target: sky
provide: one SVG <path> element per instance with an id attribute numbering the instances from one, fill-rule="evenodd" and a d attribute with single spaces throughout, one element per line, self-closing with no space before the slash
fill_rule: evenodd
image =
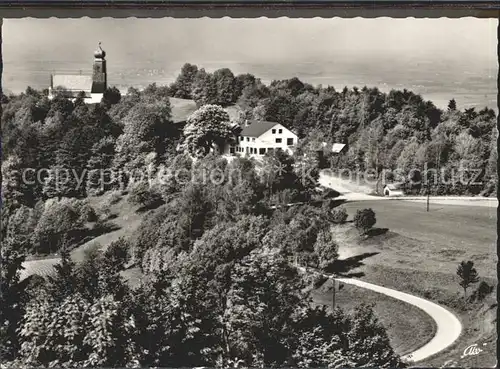
<path id="1" fill-rule="evenodd" d="M 289 19 L 285 18 L 271 19 L 264 18 L 252 19 L 175 19 L 171 18 L 155 19 L 114 19 L 110 18 L 96 19 L 85 18 L 77 19 L 6 19 L 3 26 L 4 50 L 7 56 L 16 47 L 18 57 L 31 59 L 38 57 L 44 60 L 57 59 L 65 50 L 70 50 L 73 58 L 85 57 L 85 50 L 100 40 L 117 58 L 141 51 L 146 58 L 164 54 L 157 48 L 168 49 L 168 56 L 175 60 L 194 59 L 217 60 L 273 61 L 286 59 L 317 58 L 330 58 L 340 53 L 354 56 L 399 56 L 403 53 L 434 58 L 447 57 L 451 59 L 462 58 L 488 63 L 496 59 L 496 34 L 497 20 L 468 18 L 456 19 L 394 19 L 388 18 L 366 19 L 361 18 L 347 19 L 337 18 Z"/>
<path id="2" fill-rule="evenodd" d="M 108 18 L 96 19 L 85 18 L 75 19 L 5 19 L 3 25 L 4 86 L 8 89 L 19 90 L 22 84 L 40 85 L 41 74 L 56 70 L 76 68 L 91 69 L 92 52 L 100 40 L 107 53 L 108 65 L 123 74 L 141 67 L 153 69 L 166 79 L 173 78 L 173 69 L 177 70 L 185 61 L 204 66 L 230 65 L 244 73 L 243 65 L 251 63 L 269 66 L 263 73 L 269 78 L 285 64 L 287 73 L 294 73 L 293 64 L 313 62 L 322 64 L 321 70 L 309 70 L 306 75 L 323 75 L 335 82 L 341 77 L 343 68 L 349 68 L 349 74 L 356 68 L 362 73 L 391 77 L 391 69 L 407 83 L 411 69 L 421 62 L 423 69 L 432 67 L 430 80 L 444 72 L 451 83 L 453 73 L 460 79 L 463 73 L 477 73 L 482 78 L 490 79 L 497 74 L 496 35 L 498 20 L 469 18 L 453 19 L 378 18 L 372 19 L 354 18 L 350 19 L 334 18 L 291 19 L 281 18 L 232 19 L 227 17 L 219 19 L 202 18 L 196 19 L 139 19 L 135 18 L 119 19 Z"/>

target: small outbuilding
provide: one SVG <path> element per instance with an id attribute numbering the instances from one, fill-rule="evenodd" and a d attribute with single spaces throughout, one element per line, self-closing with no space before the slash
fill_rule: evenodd
<path id="1" fill-rule="evenodd" d="M 403 185 L 400 183 L 395 183 L 391 184 L 386 184 L 384 187 L 383 192 L 384 196 L 403 196 L 404 194 L 403 189 Z"/>

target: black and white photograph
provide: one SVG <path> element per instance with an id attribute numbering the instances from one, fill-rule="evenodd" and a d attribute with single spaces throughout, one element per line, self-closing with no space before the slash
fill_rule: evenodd
<path id="1" fill-rule="evenodd" d="M 1 166 L 0 368 L 447 368 L 492 368 L 497 366 L 497 288 L 498 126 L 497 81 L 499 73 L 497 49 L 498 18 L 341 18 L 288 18 L 285 14 L 278 18 L 175 18 L 3 18 L 1 26 Z"/>

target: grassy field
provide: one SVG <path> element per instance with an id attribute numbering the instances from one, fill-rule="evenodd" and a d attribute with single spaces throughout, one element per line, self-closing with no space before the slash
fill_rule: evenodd
<path id="1" fill-rule="evenodd" d="M 368 282 L 410 293 L 440 304 L 455 312 L 464 326 L 463 334 L 452 347 L 418 365 L 431 366 L 453 365 L 464 367 L 493 367 L 496 363 L 496 311 L 497 305 L 494 293 L 486 298 L 483 302 L 470 304 L 464 309 L 463 292 L 458 283 L 456 272 L 457 265 L 463 260 L 473 260 L 481 279 L 491 285 L 497 286 L 496 269 L 496 210 L 485 207 L 435 205 L 427 214 L 424 204 L 401 202 L 365 202 L 345 204 L 351 217 L 356 209 L 370 207 L 376 212 L 378 230 L 368 238 L 360 237 L 351 223 L 336 229 L 336 235 L 340 245 L 340 257 L 344 259 L 363 254 L 370 255 L 362 260 L 360 266 L 357 270 L 365 274 L 360 278 Z M 481 345 L 486 344 L 479 355 L 461 358 L 464 348 L 475 343 Z M 474 290 L 477 285 L 469 290 Z"/>
<path id="2" fill-rule="evenodd" d="M 419 348 L 429 341 L 433 337 L 436 328 L 433 319 L 424 312 L 416 307 L 396 299 L 366 289 L 351 285 L 345 285 L 342 289 L 336 293 L 336 305 L 342 308 L 346 312 L 350 311 L 362 302 L 370 304 L 374 304 L 374 309 L 378 319 L 386 328 L 394 350 L 400 355 L 404 355 Z M 313 301 L 318 304 L 331 306 L 332 302 L 332 283 L 328 280 L 324 285 L 313 291 Z M 412 332 L 411 336 L 407 332 Z"/>
<path id="3" fill-rule="evenodd" d="M 360 245 L 373 246 L 377 249 L 385 249 L 382 262 L 392 266 L 400 264 L 410 268 L 427 271 L 437 271 L 455 273 L 457 265 L 461 260 L 472 260 L 476 265 L 480 275 L 496 279 L 496 265 L 497 261 L 496 248 L 496 208 L 468 206 L 442 205 L 431 205 L 430 211 L 426 212 L 425 204 L 398 201 L 376 202 L 365 201 L 357 203 L 348 203 L 344 205 L 351 217 L 355 214 L 356 209 L 365 208 L 371 208 L 375 211 L 377 220 L 376 227 L 390 230 L 386 233 Z"/>
<path id="4" fill-rule="evenodd" d="M 103 252 L 112 242 L 117 240 L 121 237 L 128 238 L 134 235 L 144 215 L 136 212 L 136 207 L 127 202 L 126 197 L 120 197 L 115 202 L 111 201 L 112 193 L 108 193 L 102 196 L 88 198 L 90 204 L 93 208 L 98 209 L 103 206 L 109 207 L 109 214 L 113 215 L 109 222 L 113 226 L 113 230 L 92 239 L 79 246 L 71 251 L 71 256 L 74 261 L 79 262 L 83 261 L 87 250 L 97 244 Z M 47 275 L 53 273 L 53 268 L 59 261 L 59 255 L 50 255 L 42 258 L 32 258 L 23 263 L 24 270 L 21 271 L 21 280 L 32 274 Z"/>

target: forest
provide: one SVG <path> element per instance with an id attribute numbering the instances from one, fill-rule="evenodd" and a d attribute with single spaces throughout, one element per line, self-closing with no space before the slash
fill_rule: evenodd
<path id="1" fill-rule="evenodd" d="M 100 104 L 87 105 L 81 96 L 72 101 L 59 96 L 49 101 L 46 91 L 27 90 L 19 95 L 2 96 L 2 181 L 0 353 L 6 367 L 196 367 L 402 367 L 406 365 L 392 349 L 385 329 L 378 321 L 371 306 L 361 304 L 352 312 L 311 305 L 310 289 L 317 281 L 310 275 L 302 275 L 289 261 L 298 254 L 312 269 L 338 274 L 345 270 L 338 259 L 338 246 L 330 229 L 346 221 L 347 213 L 335 205 L 335 191 L 318 191 L 318 161 L 309 152 L 318 140 L 347 143 L 349 149 L 339 165 L 360 169 L 419 168 L 427 163 L 451 172 L 458 168 L 481 169 L 480 185 L 455 184 L 435 186 L 434 193 L 490 195 L 497 192 L 495 111 L 489 109 L 460 111 L 452 99 L 446 112 L 408 91 L 380 92 L 374 88 L 336 90 L 308 85 L 295 78 L 265 85 L 249 74 L 235 76 L 226 68 L 210 73 L 187 63 L 171 86 L 152 85 L 141 91 L 131 87 L 125 95 L 111 86 Z M 298 155 L 291 156 L 279 151 L 266 155 L 261 162 L 246 158 L 225 159 L 210 149 L 230 139 L 234 126 L 224 108 L 237 104 L 242 112 L 240 119 L 259 119 L 279 122 L 297 132 L 303 141 Z M 114 230 L 110 204 L 129 203 L 142 220 L 135 236 L 95 246 L 80 263 L 71 259 L 70 251 L 100 235 Z M 53 275 L 20 278 L 23 261 L 35 257 L 49 257 L 60 256 Z M 170 97 L 193 99 L 199 107 L 183 127 L 171 121 Z M 356 214 L 362 233 L 375 223 L 375 214 L 368 208 Z M 123 274 L 131 265 L 139 267 L 145 279 L 137 286 L 130 285 Z M 206 173 L 219 172 L 221 181 L 197 181 Z M 158 177 L 164 168 L 181 176 Z M 301 174 L 305 167 L 311 173 L 306 182 Z"/>

